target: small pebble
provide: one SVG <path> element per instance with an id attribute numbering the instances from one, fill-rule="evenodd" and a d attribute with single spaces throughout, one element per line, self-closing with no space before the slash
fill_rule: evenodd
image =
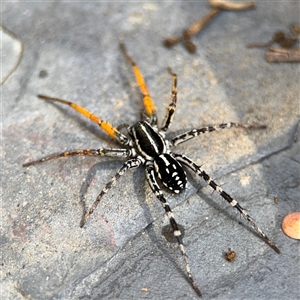
<path id="1" fill-rule="evenodd" d="M 300 239 L 300 212 L 294 212 L 285 216 L 282 222 L 282 229 L 285 234 L 289 237 L 295 239 Z"/>
<path id="2" fill-rule="evenodd" d="M 225 259 L 230 262 L 233 262 L 234 261 L 236 257 L 236 253 L 229 248 L 227 252 L 225 254 Z"/>

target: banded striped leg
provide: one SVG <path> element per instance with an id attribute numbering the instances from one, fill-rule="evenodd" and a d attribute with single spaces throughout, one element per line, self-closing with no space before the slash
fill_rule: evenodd
<path id="1" fill-rule="evenodd" d="M 143 96 L 143 101 L 146 113 L 150 118 L 151 123 L 152 125 L 157 124 L 157 118 L 156 109 L 152 99 L 149 92 L 145 81 L 142 74 L 134 61 L 128 54 L 125 48 L 125 45 L 121 43 L 120 48 L 122 52 L 125 57 L 130 63 L 131 65 L 141 92 Z"/>
<path id="2" fill-rule="evenodd" d="M 148 165 L 147 167 L 146 165 L 146 177 L 149 184 L 151 188 L 155 195 L 161 203 L 164 209 L 172 227 L 174 236 L 176 239 L 178 243 L 182 256 L 184 260 L 186 271 L 189 279 L 193 287 L 197 294 L 201 297 L 201 293 L 192 276 L 188 262 L 188 260 L 183 244 L 181 236 L 181 233 L 175 220 L 172 212 L 170 207 L 163 194 L 156 180 L 153 166 L 152 165 Z"/>
<path id="3" fill-rule="evenodd" d="M 232 207 L 237 209 L 240 213 L 251 225 L 266 243 L 272 247 L 275 252 L 280 253 L 280 251 L 277 247 L 267 236 L 256 224 L 255 222 L 240 205 L 237 201 L 233 199 L 230 195 L 225 192 L 221 187 L 216 184 L 210 176 L 189 158 L 187 156 L 178 154 L 174 154 L 174 157 L 192 170 L 198 175 L 202 177 L 207 183 L 223 197 Z"/>
<path id="4" fill-rule="evenodd" d="M 162 126 L 161 130 L 166 131 L 168 130 L 172 122 L 176 108 L 177 96 L 177 75 L 171 71 L 170 67 L 169 69 L 169 73 L 172 75 L 173 79 L 172 88 L 171 102 L 168 107 L 166 115 L 162 124 Z"/>
<path id="5" fill-rule="evenodd" d="M 125 145 L 129 143 L 128 139 L 109 123 L 103 120 L 86 109 L 75 103 L 61 99 L 57 98 L 50 97 L 43 95 L 38 95 L 39 98 L 49 101 L 54 101 L 62 103 L 68 105 L 74 109 L 78 112 L 94 122 L 95 123 L 99 125 L 101 129 L 103 129 L 108 135 L 117 140 L 120 144 Z"/>
<path id="6" fill-rule="evenodd" d="M 136 168 L 140 166 L 143 162 L 143 160 L 139 158 L 135 158 L 133 159 L 127 160 L 123 165 L 117 172 L 113 178 L 108 182 L 97 197 L 91 208 L 89 210 L 85 215 L 81 223 L 80 227 L 83 227 L 92 213 L 93 213 L 103 196 L 112 188 L 120 177 L 124 175 L 127 170 Z"/>
<path id="7" fill-rule="evenodd" d="M 51 155 L 35 161 L 33 161 L 23 164 L 23 167 L 26 167 L 40 163 L 54 159 L 61 158 L 59 157 L 78 156 L 102 156 L 119 157 L 123 157 L 127 158 L 131 156 L 131 150 L 127 149 L 107 149 L 101 148 L 103 149 L 80 149 L 76 150 L 68 151 L 62 153 Z"/>
<path id="8" fill-rule="evenodd" d="M 264 129 L 267 127 L 264 125 L 246 125 L 238 123 L 232 122 L 227 122 L 229 123 L 224 123 L 217 125 L 209 126 L 198 129 L 194 129 L 185 133 L 181 134 L 170 140 L 170 145 L 173 146 L 180 144 L 200 135 L 214 131 L 216 131 L 220 129 L 233 128 L 256 129 Z"/>

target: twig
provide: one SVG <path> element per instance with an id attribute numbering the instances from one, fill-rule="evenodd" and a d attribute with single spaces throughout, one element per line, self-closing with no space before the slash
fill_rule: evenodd
<path id="1" fill-rule="evenodd" d="M 300 62 L 300 48 L 287 49 L 279 48 L 276 47 L 276 48 L 273 47 L 268 50 L 265 55 L 265 59 L 269 62 Z"/>
<path id="2" fill-rule="evenodd" d="M 231 10 L 235 11 L 242 10 L 251 9 L 255 7 L 255 5 L 253 2 L 249 3 L 236 3 L 228 2 L 224 0 L 210 0 L 209 2 L 212 8 L 210 12 L 203 17 L 203 18 L 196 22 L 187 29 L 184 30 L 182 36 L 174 37 L 169 37 L 164 40 L 164 45 L 169 48 L 176 44 L 176 43 L 183 42 L 187 50 L 191 53 L 195 53 L 196 47 L 191 40 L 191 37 L 199 32 L 215 17 L 219 14 L 221 10 Z"/>
<path id="3" fill-rule="evenodd" d="M 298 38 L 287 35 L 283 32 L 281 31 L 277 31 L 273 36 L 271 40 L 268 42 L 264 44 L 255 43 L 249 44 L 248 43 L 247 48 L 263 48 L 270 47 L 273 43 L 277 43 L 282 47 L 287 49 L 292 47 L 298 42 Z"/>
<path id="4" fill-rule="evenodd" d="M 211 20 L 216 16 L 219 14 L 220 10 L 218 9 L 212 9 L 211 11 L 200 20 L 196 22 L 187 29 L 184 30 L 182 36 L 165 38 L 167 39 L 164 40 L 164 45 L 169 48 L 179 42 L 184 41 L 185 46 L 188 48 L 189 52 L 193 52 L 192 53 L 196 50 L 195 46 L 190 40 L 191 36 L 195 35 L 196 34 L 206 26 L 209 22 Z M 194 51 L 193 50 L 194 47 Z"/>
<path id="5" fill-rule="evenodd" d="M 223 0 L 210 0 L 209 2 L 211 6 L 218 9 L 234 11 L 238 11 L 242 10 L 253 9 L 255 8 L 255 4 L 254 2 L 246 3 L 236 3 Z"/>

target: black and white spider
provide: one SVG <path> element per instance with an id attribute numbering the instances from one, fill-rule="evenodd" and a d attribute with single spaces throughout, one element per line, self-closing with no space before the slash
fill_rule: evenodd
<path id="1" fill-rule="evenodd" d="M 172 122 L 176 107 L 177 95 L 177 76 L 169 70 L 173 78 L 172 91 L 172 99 L 167 109 L 166 115 L 161 127 L 159 128 L 157 124 L 157 118 L 155 106 L 151 98 L 147 87 L 142 75 L 134 61 L 127 53 L 123 44 L 121 44 L 121 50 L 131 64 L 142 95 L 146 113 L 144 119 L 127 128 L 128 132 L 128 136 L 124 135 L 117 129 L 107 122 L 101 119 L 84 108 L 74 103 L 61 99 L 40 95 L 38 97 L 46 100 L 55 101 L 68 105 L 83 115 L 99 125 L 102 129 L 119 143 L 123 147 L 120 149 L 89 149 L 69 151 L 49 156 L 23 165 L 25 167 L 61 157 L 86 155 L 95 156 L 107 156 L 127 159 L 114 176 L 105 186 L 97 197 L 91 208 L 85 215 L 81 224 L 82 228 L 97 206 L 102 198 L 112 187 L 121 176 L 125 174 L 128 170 L 143 166 L 145 170 L 147 180 L 153 192 L 164 208 L 183 257 L 187 274 L 190 281 L 197 294 L 201 297 L 201 293 L 192 276 L 183 244 L 181 234 L 171 209 L 158 183 L 158 179 L 171 193 L 179 193 L 186 188 L 187 178 L 183 166 L 190 169 L 202 178 L 248 221 L 266 243 L 270 245 L 277 253 L 280 253 L 279 249 L 255 223 L 254 221 L 239 204 L 236 200 L 235 200 L 213 181 L 207 173 L 198 165 L 185 155 L 176 153 L 172 150 L 178 145 L 192 139 L 197 136 L 220 129 L 235 127 L 248 128 L 265 128 L 265 126 L 255 125 L 247 125 L 231 122 L 218 125 L 210 126 L 198 129 L 194 129 L 169 140 L 165 139 L 165 134 Z"/>

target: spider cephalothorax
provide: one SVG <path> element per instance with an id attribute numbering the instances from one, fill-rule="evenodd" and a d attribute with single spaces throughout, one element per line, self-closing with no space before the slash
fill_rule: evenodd
<path id="1" fill-rule="evenodd" d="M 187 179 L 184 167 L 188 168 L 201 177 L 229 203 L 243 215 L 266 243 L 268 243 L 278 254 L 280 251 L 276 246 L 256 224 L 243 208 L 236 201 L 211 179 L 209 175 L 198 165 L 185 155 L 173 152 L 173 148 L 178 145 L 197 136 L 220 129 L 235 127 L 263 129 L 264 125 L 245 125 L 232 122 L 190 130 L 169 140 L 165 139 L 165 134 L 172 122 L 176 107 L 177 97 L 177 76 L 169 69 L 170 72 L 173 77 L 172 94 L 172 100 L 168 107 L 165 118 L 161 127 L 157 126 L 157 119 L 155 106 L 149 94 L 148 89 L 141 73 L 133 60 L 127 53 L 123 44 L 121 44 L 121 50 L 131 64 L 141 91 L 145 108 L 145 120 L 139 121 L 133 125 L 128 127 L 129 138 L 124 135 L 109 123 L 101 119 L 84 108 L 75 103 L 60 99 L 41 95 L 37 97 L 47 100 L 59 102 L 70 106 L 77 111 L 97 124 L 108 134 L 120 144 L 123 148 L 107 149 L 89 149 L 69 151 L 53 155 L 34 161 L 24 164 L 24 166 L 28 166 L 61 157 L 86 155 L 97 156 L 106 156 L 117 157 L 126 159 L 122 166 L 115 175 L 105 186 L 99 194 L 91 208 L 85 215 L 82 221 L 81 227 L 84 225 L 99 203 L 102 198 L 112 187 L 121 176 L 128 170 L 143 166 L 145 170 L 146 178 L 154 194 L 162 204 L 171 225 L 174 236 L 177 240 L 182 255 L 184 260 L 187 274 L 190 281 L 197 294 L 201 297 L 201 293 L 192 276 L 183 244 L 181 234 L 170 207 L 158 183 L 157 178 L 170 192 L 178 193 L 186 189 Z"/>

